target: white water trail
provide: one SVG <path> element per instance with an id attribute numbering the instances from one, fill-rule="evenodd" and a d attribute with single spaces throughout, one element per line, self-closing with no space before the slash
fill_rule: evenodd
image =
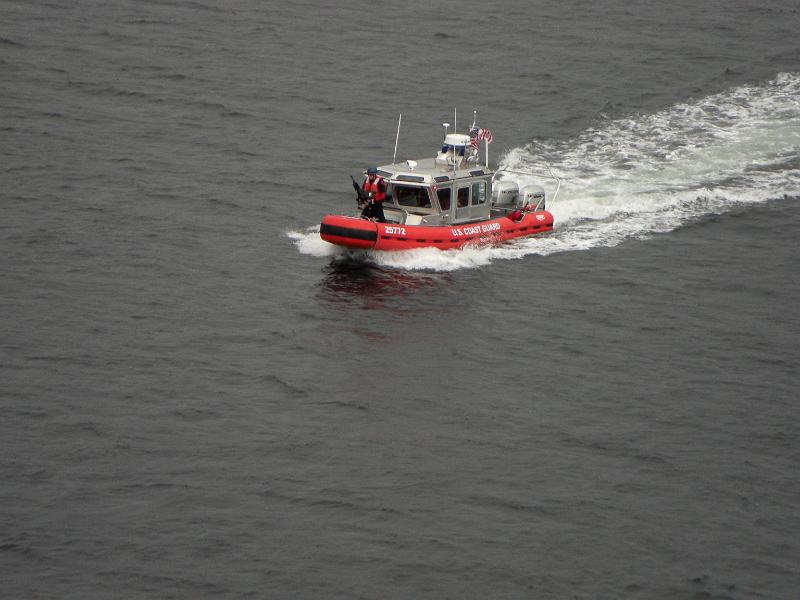
<path id="1" fill-rule="evenodd" d="M 548 206 L 556 220 L 554 233 L 520 240 L 498 246 L 447 251 L 433 249 L 366 253 L 375 264 L 412 270 L 420 269 L 442 271 L 479 267 L 499 259 L 511 259 L 616 245 L 628 239 L 644 239 L 658 233 L 665 233 L 706 216 L 789 196 L 800 196 L 800 74 L 785 73 L 764 84 L 742 86 L 692 102 L 678 104 L 657 113 L 606 121 L 567 141 L 534 143 L 511 151 L 501 159 L 500 167 L 525 173 L 540 172 L 545 160 L 563 183 L 557 200 Z M 318 256 L 336 256 L 340 250 L 320 240 L 316 230 L 290 234 L 301 252 Z"/>

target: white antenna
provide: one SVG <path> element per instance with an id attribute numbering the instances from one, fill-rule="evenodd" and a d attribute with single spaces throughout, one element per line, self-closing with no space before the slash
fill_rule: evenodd
<path id="1" fill-rule="evenodd" d="M 469 132 L 471 137 L 476 128 L 477 118 L 477 110 L 473 110 L 473 122 Z M 485 147 L 486 159 L 486 166 L 488 169 L 488 143 Z M 476 142 L 476 152 L 478 151 L 477 140 Z M 476 156 L 476 160 L 480 157 Z M 477 136 L 477 133 L 474 134 Z"/>
<path id="2" fill-rule="evenodd" d="M 399 134 L 402 117 L 402 114 L 399 115 L 397 130 L 396 139 L 393 158 L 392 164 L 396 163 L 396 155 L 398 146 L 399 138 Z"/>
<path id="3" fill-rule="evenodd" d="M 452 140 L 455 142 L 452 144 L 453 156 L 453 178 L 455 182 L 456 166 L 456 143 L 455 145 L 456 140 Z M 454 108 L 454 134 L 458 133 L 457 132 L 457 108 Z"/>

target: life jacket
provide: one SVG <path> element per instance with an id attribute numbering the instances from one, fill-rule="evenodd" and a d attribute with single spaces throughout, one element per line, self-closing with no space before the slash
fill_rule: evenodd
<path id="1" fill-rule="evenodd" d="M 368 177 L 362 186 L 365 192 L 374 194 L 371 199 L 376 202 L 381 202 L 386 198 L 385 185 L 382 178 L 376 177 L 372 182 Z"/>

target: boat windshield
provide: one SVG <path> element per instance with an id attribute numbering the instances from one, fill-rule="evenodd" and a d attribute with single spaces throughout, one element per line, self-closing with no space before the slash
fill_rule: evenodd
<path id="1" fill-rule="evenodd" d="M 427 187 L 422 187 L 402 185 L 394 185 L 393 194 L 394 202 L 401 206 L 416 208 L 431 208 L 431 203 L 429 193 Z"/>

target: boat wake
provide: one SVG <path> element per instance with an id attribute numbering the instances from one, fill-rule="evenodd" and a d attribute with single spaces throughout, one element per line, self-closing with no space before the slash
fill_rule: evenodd
<path id="1" fill-rule="evenodd" d="M 556 229 L 547 236 L 524 238 L 498 246 L 445 251 L 434 249 L 363 253 L 367 260 L 388 267 L 445 271 L 482 266 L 496 260 L 612 246 L 631 239 L 645 239 L 656 234 L 668 232 L 711 215 L 720 214 L 745 206 L 800 194 L 800 74 L 783 74 L 764 84 L 739 87 L 689 103 L 681 103 L 657 113 L 605 121 L 569 140 L 536 142 L 510 151 L 501 160 L 499 167 L 522 172 L 540 171 L 545 160 L 563 182 L 557 201 L 547 207 L 555 215 Z M 320 256 L 353 255 L 349 252 L 320 240 L 317 227 L 305 231 L 288 233 L 302 253 Z"/>

